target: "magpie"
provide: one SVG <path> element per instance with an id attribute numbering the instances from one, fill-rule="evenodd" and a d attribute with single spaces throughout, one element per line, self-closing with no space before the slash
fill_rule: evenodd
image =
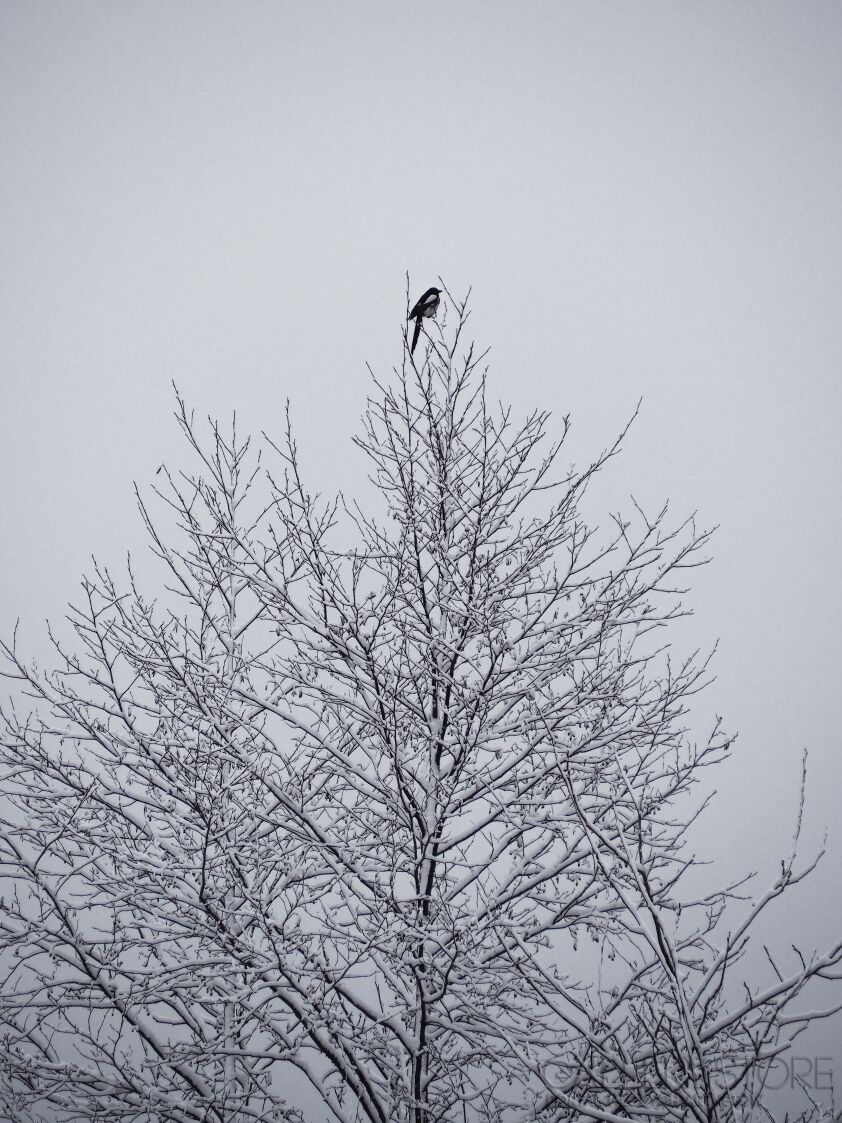
<path id="1" fill-rule="evenodd" d="M 435 317 L 440 301 L 440 289 L 431 286 L 418 300 L 408 315 L 408 319 L 416 319 L 411 348 L 413 354 L 419 336 L 422 319 Z"/>

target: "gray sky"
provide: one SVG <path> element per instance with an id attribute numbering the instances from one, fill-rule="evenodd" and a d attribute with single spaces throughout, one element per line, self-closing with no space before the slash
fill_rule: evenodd
<path id="1" fill-rule="evenodd" d="M 61 613 L 92 553 L 115 563 L 141 542 L 130 486 L 182 455 L 171 416 L 173 379 L 197 410 L 273 429 L 289 396 L 311 476 L 324 489 L 364 487 L 365 467 L 349 444 L 368 389 L 365 361 L 384 374 L 399 357 L 406 269 L 416 295 L 441 273 L 457 292 L 474 286 L 473 334 L 491 349 L 492 389 L 503 398 L 573 416 L 571 447 L 582 460 L 609 441 L 643 395 L 643 409 L 622 459 L 594 495 L 594 510 L 614 508 L 629 495 L 719 524 L 712 567 L 695 577 L 695 618 L 676 631 L 679 645 L 721 641 L 716 684 L 698 704 L 699 727 L 715 711 L 740 733 L 738 759 L 721 774 L 722 799 L 708 818 L 706 845 L 723 862 L 774 871 L 791 832 L 802 747 L 810 747 L 810 842 L 828 826 L 830 854 L 803 901 L 797 927 L 806 944 L 828 940 L 840 929 L 842 728 L 839 494 L 842 405 L 842 4 L 794 2 L 483 3 L 115 3 L 4 1 L 0 5 L 0 318 L 3 451 L 0 627 L 21 616 L 31 650 L 44 652 L 41 620 Z M 842 1080 L 840 1021 L 814 1038 Z"/>

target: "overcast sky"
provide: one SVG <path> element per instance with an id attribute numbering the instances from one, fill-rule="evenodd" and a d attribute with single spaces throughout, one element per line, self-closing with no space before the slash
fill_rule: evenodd
<path id="1" fill-rule="evenodd" d="M 606 511 L 634 496 L 719 525 L 712 567 L 694 577 L 696 617 L 675 632 L 679 647 L 720 641 L 716 683 L 698 704 L 698 728 L 717 712 L 740 734 L 738 758 L 721 773 L 721 799 L 707 819 L 707 849 L 726 864 L 774 873 L 792 831 L 802 748 L 810 748 L 809 844 L 829 829 L 829 857 L 802 901 L 796 930 L 805 944 L 828 942 L 840 930 L 842 695 L 839 495 L 842 478 L 842 4 L 835 2 L 518 2 L 502 3 L 54 2 L 0 0 L 0 436 L 2 440 L 0 625 L 6 634 L 19 615 L 25 644 L 43 654 L 43 618 L 60 615 L 92 553 L 116 564 L 142 541 L 130 485 L 149 481 L 160 461 L 184 462 L 171 416 L 173 379 L 197 412 L 226 417 L 236 408 L 244 426 L 275 428 L 288 396 L 312 479 L 324 490 L 365 488 L 365 468 L 350 444 L 368 388 L 366 361 L 383 375 L 399 357 L 407 269 L 415 296 L 441 275 L 456 292 L 473 285 L 473 333 L 490 351 L 492 392 L 519 405 L 573 414 L 572 448 L 582 461 L 612 439 L 642 396 L 644 405 L 624 452 L 592 499 Z M 838 1020 L 802 1049 L 834 1056 L 842 1086 L 842 1026 Z"/>

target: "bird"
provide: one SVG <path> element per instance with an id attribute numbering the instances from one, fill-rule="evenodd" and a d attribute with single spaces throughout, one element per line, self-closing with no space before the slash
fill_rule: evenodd
<path id="1" fill-rule="evenodd" d="M 413 307 L 408 316 L 408 320 L 415 318 L 415 325 L 411 347 L 411 353 L 413 353 L 419 336 L 422 318 L 435 317 L 440 301 L 440 288 L 432 287 L 425 291 Z"/>

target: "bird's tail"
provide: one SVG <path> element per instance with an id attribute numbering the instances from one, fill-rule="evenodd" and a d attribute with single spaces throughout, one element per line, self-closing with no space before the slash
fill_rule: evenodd
<path id="1" fill-rule="evenodd" d="M 418 315 L 416 318 L 411 347 L 411 354 L 414 352 L 418 339 L 420 333 L 422 316 Z"/>

